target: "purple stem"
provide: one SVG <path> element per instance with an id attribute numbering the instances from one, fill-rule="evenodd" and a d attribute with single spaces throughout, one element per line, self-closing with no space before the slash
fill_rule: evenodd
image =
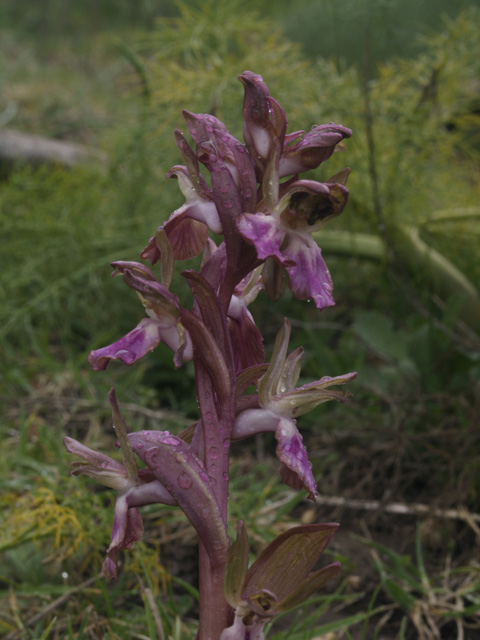
<path id="1" fill-rule="evenodd" d="M 220 509 L 222 519 L 227 527 L 228 485 L 230 439 L 234 421 L 234 390 L 232 390 L 231 401 L 218 408 L 212 380 L 200 358 L 196 356 L 195 364 L 197 391 L 204 441 L 204 463 L 212 484 Z M 207 550 L 203 544 L 199 541 L 199 577 L 200 609 L 199 640 L 216 640 L 224 629 L 231 624 L 232 610 L 225 599 L 224 592 L 224 579 L 228 545 L 214 550 L 217 566 L 213 567 Z"/>
<path id="2" fill-rule="evenodd" d="M 233 610 L 224 598 L 224 581 L 226 562 L 227 558 L 226 549 L 223 555 L 222 562 L 215 568 L 212 567 L 208 553 L 204 545 L 199 540 L 199 583 L 200 603 L 198 640 L 218 640 L 223 630 L 232 624 L 233 616 Z"/>

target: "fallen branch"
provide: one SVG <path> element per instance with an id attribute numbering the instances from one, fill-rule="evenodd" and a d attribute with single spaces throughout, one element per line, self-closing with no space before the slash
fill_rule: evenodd
<path id="1" fill-rule="evenodd" d="M 99 152 L 81 144 L 70 142 L 50 139 L 35 135 L 23 133 L 8 129 L 0 129 L 0 162 L 11 164 L 18 162 L 37 165 L 46 163 L 57 164 L 69 168 L 75 165 L 89 161 L 93 159 L 101 162 L 105 162 L 105 156 Z"/>
<path id="2" fill-rule="evenodd" d="M 480 535 L 480 528 L 475 524 L 480 522 L 480 514 L 476 513 L 470 513 L 466 508 L 452 509 L 446 509 L 434 508 L 424 504 L 415 503 L 408 505 L 401 503 L 396 503 L 384 504 L 380 501 L 374 500 L 346 499 L 348 498 L 318 495 L 317 500 L 317 504 L 330 506 L 373 511 L 379 511 L 402 515 L 406 515 L 429 516 L 447 519 L 462 520 L 471 526 L 478 535 Z"/>

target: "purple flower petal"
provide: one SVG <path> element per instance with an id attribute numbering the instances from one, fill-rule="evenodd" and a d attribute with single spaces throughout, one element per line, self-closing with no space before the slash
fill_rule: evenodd
<path id="1" fill-rule="evenodd" d="M 102 570 L 105 576 L 109 578 L 117 578 L 117 563 L 119 551 L 127 549 L 132 549 L 137 541 L 141 540 L 144 531 L 142 518 L 137 507 L 129 508 L 127 499 L 123 494 L 116 499 L 114 522 L 112 532 L 112 538 L 111 543 L 107 551 L 107 558 L 103 566 Z"/>
<path id="2" fill-rule="evenodd" d="M 297 429 L 295 421 L 287 417 L 281 416 L 278 421 L 277 428 L 275 434 L 278 443 L 276 450 L 277 457 L 284 466 L 281 472 L 282 479 L 287 485 L 296 489 L 303 488 L 309 493 L 309 497 L 314 501 L 317 493 L 316 485 L 301 434 Z"/>
<path id="3" fill-rule="evenodd" d="M 249 367 L 264 363 L 265 355 L 263 345 L 263 337 L 256 326 L 253 318 L 247 307 L 246 303 L 241 297 L 233 296 L 228 311 L 228 323 L 230 335 L 232 342 L 236 371 L 238 372 Z"/>
<path id="4" fill-rule="evenodd" d="M 285 267 L 289 275 L 291 288 L 298 299 L 312 299 L 319 310 L 336 304 L 332 296 L 333 284 L 329 271 L 318 246 L 310 235 L 306 233 L 292 233 L 288 233 L 289 244 L 283 249 L 284 261 L 290 260 L 290 266 Z"/>
<path id="5" fill-rule="evenodd" d="M 294 264 L 286 258 L 281 250 L 281 246 L 287 230 L 282 228 L 277 217 L 260 213 L 256 214 L 246 214 L 242 216 L 238 222 L 238 228 L 243 237 L 254 245 L 256 249 L 258 258 L 262 260 L 271 257 L 275 257 L 282 265 Z"/>
<path id="6" fill-rule="evenodd" d="M 184 206 L 177 210 L 165 224 L 163 228 L 172 247 L 174 258 L 176 260 L 183 261 L 194 257 L 202 251 L 208 238 L 208 228 L 204 223 L 197 220 L 194 216 L 190 215 L 192 208 L 185 204 Z M 152 239 L 149 243 L 141 256 L 148 259 L 151 249 L 150 250 Z M 209 203 L 214 207 L 214 203 Z"/>
<path id="7" fill-rule="evenodd" d="M 243 112 L 245 122 L 244 127 L 244 137 L 247 148 L 261 172 L 271 160 L 272 151 L 276 145 L 282 147 L 286 131 L 287 122 L 284 110 L 274 99 L 270 97 L 268 89 L 261 76 L 245 70 L 239 77 L 245 88 Z"/>
<path id="8" fill-rule="evenodd" d="M 126 487 L 128 482 L 126 469 L 123 464 L 100 452 L 93 450 L 74 439 L 69 437 L 64 437 L 64 443 L 65 447 L 69 453 L 79 456 L 82 460 L 78 461 L 72 463 L 73 471 L 73 475 L 85 475 L 93 478 L 104 485 L 117 490 L 122 490 Z"/>
<path id="9" fill-rule="evenodd" d="M 247 409 L 239 414 L 236 419 L 232 433 L 232 440 L 240 440 L 258 433 L 268 432 L 272 432 L 276 430 L 280 421 L 280 416 L 273 411 L 266 409 L 259 408 L 257 409 Z"/>
<path id="10" fill-rule="evenodd" d="M 193 176 L 195 183 L 185 166 L 175 166 L 166 176 L 178 179 L 180 188 L 186 199 L 185 204 L 171 214 L 169 219 L 160 229 L 164 230 L 171 245 L 175 260 L 187 260 L 199 254 L 203 249 L 208 237 L 208 229 L 215 233 L 222 233 L 222 228 L 216 207 L 203 180 L 198 172 Z M 147 246 L 141 253 L 141 257 L 149 260 L 153 265 L 160 259 L 161 255 L 154 237 L 151 237 Z"/>
<path id="11" fill-rule="evenodd" d="M 83 459 L 72 464 L 74 474 L 81 474 L 95 479 L 106 486 L 116 489 L 119 493 L 115 505 L 115 512 L 111 543 L 107 551 L 107 558 L 103 566 L 103 572 L 108 577 L 116 577 L 118 553 L 124 549 L 131 549 L 134 545 L 143 536 L 143 523 L 137 507 L 148 504 L 160 504 L 175 505 L 176 501 L 163 485 L 158 481 L 148 469 L 141 470 L 136 478 L 129 481 L 127 471 L 124 465 L 103 454 L 90 449 L 72 438 L 66 437 L 64 441 L 67 451 Z"/>
<path id="12" fill-rule="evenodd" d="M 279 164 L 279 178 L 300 173 L 309 170 L 314 169 L 329 158 L 334 151 L 337 144 L 341 142 L 344 138 L 349 138 L 352 134 L 351 130 L 341 125 L 329 124 L 316 126 L 310 131 L 298 142 L 289 146 L 285 146 Z M 295 137 L 304 132 L 296 132 Z"/>
<path id="13" fill-rule="evenodd" d="M 259 622 L 257 621 L 249 625 L 245 625 L 243 618 L 247 619 L 242 608 L 239 616 L 235 615 L 233 625 L 223 630 L 219 640 L 264 640 L 265 637 L 264 632 L 264 628 L 269 619 L 270 618 L 264 618 Z"/>
<path id="14" fill-rule="evenodd" d="M 162 336 L 164 329 L 158 320 L 147 318 L 143 318 L 137 326 L 137 327 L 116 342 L 110 345 L 91 352 L 88 358 L 88 361 L 94 370 L 105 370 L 110 360 L 114 360 L 119 359 L 127 365 L 131 365 L 159 345 L 162 340 Z"/>

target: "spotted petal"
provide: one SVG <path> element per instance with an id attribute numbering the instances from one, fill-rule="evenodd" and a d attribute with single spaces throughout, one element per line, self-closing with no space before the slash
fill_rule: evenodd
<path id="1" fill-rule="evenodd" d="M 274 257 L 283 265 L 293 264 L 293 262 L 287 258 L 281 250 L 282 243 L 287 230 L 283 228 L 276 216 L 258 213 L 256 214 L 246 214 L 242 216 L 238 222 L 238 227 L 240 232 L 245 239 L 255 246 L 258 258 L 263 260 L 269 257 Z"/>
<path id="2" fill-rule="evenodd" d="M 309 233 L 288 233 L 289 244 L 283 250 L 285 268 L 290 278 L 290 287 L 298 299 L 312 299 L 319 310 L 336 304 L 332 296 L 333 284 L 329 270 L 322 256 L 321 250 L 315 242 Z"/>
<path id="3" fill-rule="evenodd" d="M 308 493 L 310 499 L 315 500 L 317 492 L 316 485 L 312 472 L 306 449 L 303 443 L 303 439 L 296 426 L 296 421 L 282 415 L 278 420 L 275 436 L 278 444 L 276 450 L 277 458 L 283 465 L 281 472 L 282 481 L 289 486 L 295 489 L 305 489 Z"/>

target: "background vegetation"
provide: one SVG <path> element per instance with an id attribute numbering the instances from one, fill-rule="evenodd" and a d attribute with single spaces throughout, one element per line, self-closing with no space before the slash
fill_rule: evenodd
<path id="1" fill-rule="evenodd" d="M 106 159 L 74 167 L 0 164 L 0 350 L 0 437 L 0 633 L 6 638 L 193 638 L 196 602 L 194 537 L 182 518 L 170 509 L 145 508 L 146 539 L 126 556 L 119 583 L 109 586 L 98 576 L 111 525 L 113 496 L 81 478 L 71 478 L 62 439 L 67 433 L 107 452 L 114 448 L 106 392 L 114 384 L 133 428 L 181 428 L 195 413 L 192 370 L 187 366 L 173 373 L 171 352 L 161 349 L 131 368 L 111 365 L 107 373 L 93 374 L 85 363 L 89 351 L 116 339 L 137 324 L 143 309 L 121 281 L 109 279 L 111 259 L 136 259 L 149 236 L 182 200 L 175 183 L 163 179 L 168 169 L 180 160 L 171 131 L 182 126 L 181 109 L 215 113 L 240 138 L 242 89 L 236 75 L 247 68 L 262 74 L 272 93 L 286 109 L 291 131 L 334 120 L 355 130 L 347 148 L 314 173 L 320 179 L 349 164 L 351 199 L 343 215 L 318 236 L 335 282 L 336 307 L 320 313 L 285 294 L 278 307 L 259 297 L 254 310 L 269 349 L 284 314 L 292 319 L 294 345 L 306 346 L 304 379 L 359 370 L 354 399 L 348 407 L 325 406 L 301 421 L 322 495 L 318 505 L 309 505 L 277 482 L 272 443 L 267 437 L 234 452 L 231 522 L 243 517 L 258 549 L 293 521 L 339 520 L 343 525 L 331 552 L 344 562 L 344 576 L 332 591 L 273 627 L 272 638 L 477 638 L 480 622 L 478 543 L 480 534 L 479 395 L 480 354 L 479 171 L 480 10 L 476 1 L 415 2 L 408 0 L 253 2 L 234 0 L 199 2 L 46 0 L 42 3 L 3 1 L 0 13 L 0 127 L 83 144 L 101 151 Z"/>

